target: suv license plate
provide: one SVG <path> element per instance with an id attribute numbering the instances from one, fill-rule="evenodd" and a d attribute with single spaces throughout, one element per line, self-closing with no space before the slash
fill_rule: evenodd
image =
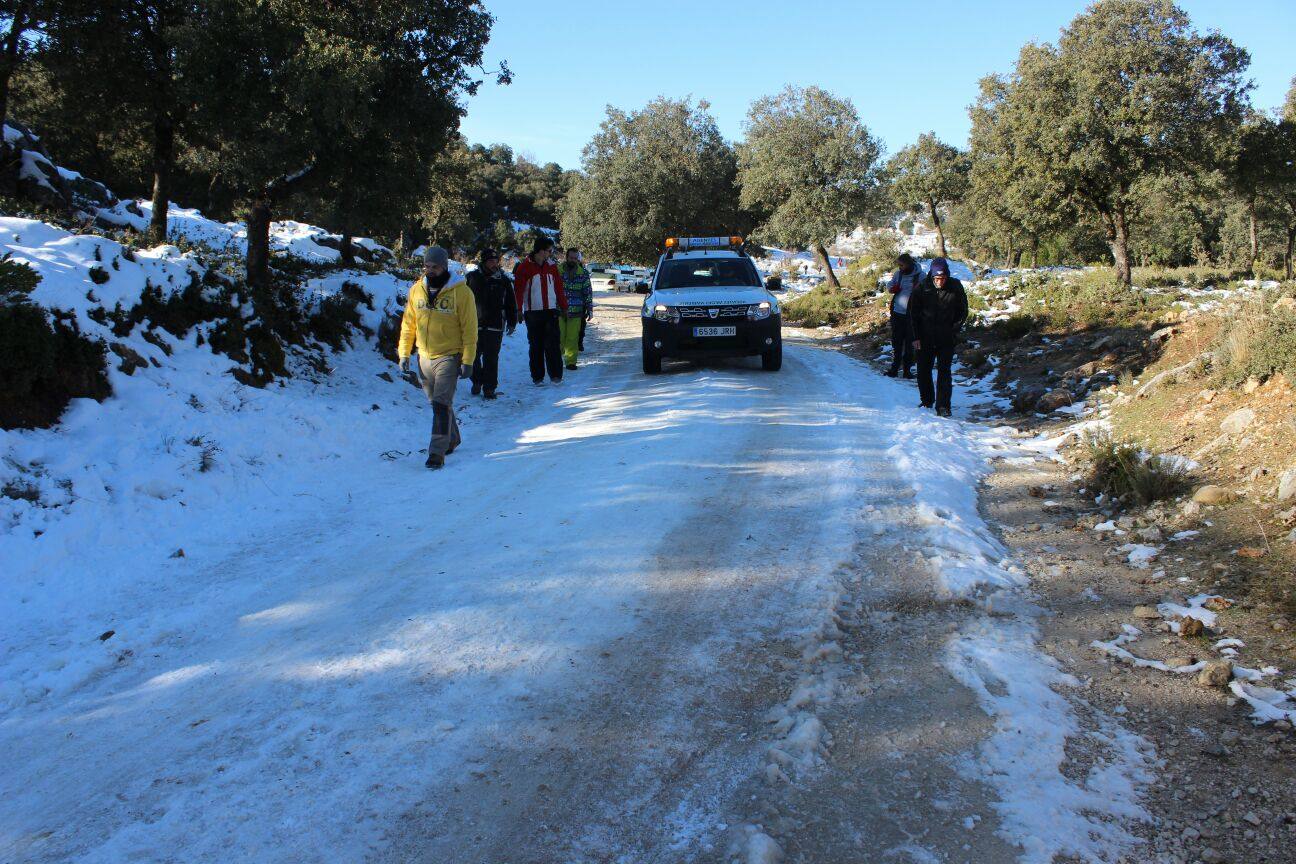
<path id="1" fill-rule="evenodd" d="M 726 327 L 693 327 L 693 333 L 694 337 L 711 337 L 736 336 L 736 327 L 732 326 Z"/>

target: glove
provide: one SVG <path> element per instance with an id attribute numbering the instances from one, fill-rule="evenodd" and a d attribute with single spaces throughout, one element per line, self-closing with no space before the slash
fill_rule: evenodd
<path id="1" fill-rule="evenodd" d="M 459 378 L 462 380 L 470 378 L 472 374 L 472 366 L 467 364 L 461 364 L 459 370 Z"/>
<path id="2" fill-rule="evenodd" d="M 594 309 L 590 308 L 586 310 L 585 316 L 585 320 L 588 322 L 592 321 L 593 317 L 593 310 Z"/>
<path id="3" fill-rule="evenodd" d="M 398 363 L 398 367 L 401 373 L 408 373 L 410 370 L 410 356 L 399 357 Z"/>

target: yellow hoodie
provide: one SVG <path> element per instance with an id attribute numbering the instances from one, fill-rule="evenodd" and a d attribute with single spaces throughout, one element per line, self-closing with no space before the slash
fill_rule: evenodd
<path id="1" fill-rule="evenodd" d="M 475 360 L 478 328 L 475 297 L 462 276 L 452 274 L 450 279 L 430 303 L 425 285 L 425 277 L 421 277 L 411 287 L 403 313 L 397 351 L 400 359 L 411 356 L 416 340 L 421 356 L 429 360 L 452 355 L 460 355 L 462 364 L 472 364 Z"/>

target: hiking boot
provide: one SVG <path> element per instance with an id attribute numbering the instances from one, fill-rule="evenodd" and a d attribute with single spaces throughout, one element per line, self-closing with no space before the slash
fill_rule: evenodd
<path id="1" fill-rule="evenodd" d="M 913 379 L 914 377 L 912 370 L 906 369 L 903 373 L 902 377 L 905 379 Z"/>
<path id="2" fill-rule="evenodd" d="M 471 395 L 479 395 L 483 392 L 481 386 L 477 384 L 473 384 L 471 390 Z"/>
<path id="3" fill-rule="evenodd" d="M 533 385 L 538 386 L 543 386 L 545 382 L 544 383 L 544 379 L 533 379 Z"/>
<path id="4" fill-rule="evenodd" d="M 492 400 L 496 399 L 498 395 L 496 391 L 488 390 L 489 391 L 484 391 L 483 395 L 485 399 Z"/>
<path id="5" fill-rule="evenodd" d="M 442 455 L 430 454 L 425 462 L 425 466 L 429 469 L 435 470 L 443 468 L 446 461 Z"/>
<path id="6" fill-rule="evenodd" d="M 884 373 L 888 377 L 896 377 L 898 373 L 898 368 L 892 367 Z"/>
<path id="7" fill-rule="evenodd" d="M 566 367 L 567 370 L 575 370 L 577 369 L 577 365 L 573 363 L 574 364 L 567 364 Z"/>
<path id="8" fill-rule="evenodd" d="M 936 411 L 937 416 L 942 417 L 951 417 L 952 413 L 950 408 L 937 408 Z"/>

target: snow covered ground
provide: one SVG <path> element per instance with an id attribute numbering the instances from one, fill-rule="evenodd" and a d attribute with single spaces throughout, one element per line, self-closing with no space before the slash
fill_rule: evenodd
<path id="1" fill-rule="evenodd" d="M 603 294 L 592 350 L 560 386 L 533 387 L 526 378 L 523 333 L 505 341 L 503 397 L 487 404 L 460 392 L 465 444 L 436 475 L 421 467 L 430 418 L 423 396 L 365 343 L 333 357 L 330 375 L 310 371 L 263 391 L 237 385 L 205 347 L 171 339 L 172 354 L 139 340 L 156 365 L 115 379 L 112 399 L 75 405 L 56 430 L 0 433 L 4 460 L 40 477 L 43 504 L 5 501 L 0 592 L 0 748 L 23 755 L 0 776 L 0 857 L 7 861 L 238 860 L 708 860 L 721 849 L 759 861 L 799 839 L 750 813 L 749 800 L 834 775 L 834 711 L 878 712 L 898 706 L 849 701 L 842 693 L 866 660 L 842 655 L 837 622 L 857 585 L 890 577 L 855 563 L 856 550 L 897 543 L 920 554 L 917 573 L 962 616 L 930 635 L 946 649 L 909 659 L 976 698 L 913 715 L 933 737 L 932 764 L 956 764 L 962 784 L 942 809 L 913 813 L 977 825 L 1008 850 L 979 860 L 1112 860 L 1131 847 L 1148 754 L 1113 721 L 1084 726 L 1073 682 L 1036 648 L 1026 581 L 976 513 L 976 483 L 992 454 L 1022 453 L 1010 435 L 920 413 L 907 386 L 806 340 L 788 344 L 783 372 L 763 374 L 752 361 L 675 366 L 653 379 L 638 373 L 636 298 Z M 960 826 L 877 855 L 955 854 L 973 833 Z M 1084 775 L 1066 770 L 1067 749 L 1098 734 L 1114 742 Z M 352 276 L 378 297 L 378 310 L 399 287 L 390 277 Z M 879 827 L 911 817 L 845 799 Z M 337 291 L 340 275 L 311 282 L 309 291 Z M 986 723 L 982 737 L 947 736 Z M 158 254 L 183 273 L 184 255 Z"/>

